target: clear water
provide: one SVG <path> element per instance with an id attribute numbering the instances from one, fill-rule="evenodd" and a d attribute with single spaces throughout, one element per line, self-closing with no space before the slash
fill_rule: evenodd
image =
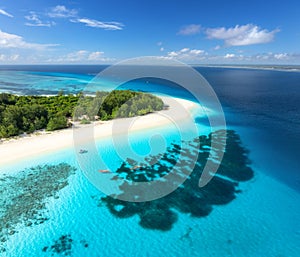
<path id="1" fill-rule="evenodd" d="M 48 163 L 55 164 L 65 162 L 77 168 L 77 173 L 69 177 L 69 185 L 60 191 L 58 199 L 48 198 L 45 212 L 50 220 L 40 225 L 28 227 L 18 226 L 18 233 L 10 236 L 5 246 L 7 250 L 2 256 L 51 256 L 52 252 L 41 250 L 46 246 L 50 246 L 62 235 L 70 234 L 73 240 L 71 256 L 247 256 L 300 256 L 300 222 L 299 145 L 299 120 L 300 74 L 275 71 L 201 67 L 197 68 L 212 85 L 219 97 L 224 107 L 228 127 L 237 131 L 246 147 L 250 151 L 249 155 L 255 175 L 251 181 L 240 183 L 238 188 L 242 190 L 233 201 L 224 205 L 215 205 L 208 216 L 198 218 L 177 211 L 178 219 L 170 230 L 164 231 L 145 229 L 139 225 L 138 215 L 122 219 L 113 215 L 99 199 L 102 195 L 84 176 L 79 168 L 73 148 L 64 149 L 49 155 L 35 157 L 9 166 L 1 167 L 1 173 L 12 174 L 27 167 Z M 23 94 L 53 94 L 62 89 L 69 93 L 75 93 L 81 90 L 97 71 L 105 67 L 85 66 L 46 66 L 42 67 L 0 67 L 0 87 L 2 91 Z M 151 87 L 142 89 L 189 99 L 187 94 L 167 84 L 162 85 L 153 81 Z M 114 150 L 108 139 L 97 142 L 98 149 L 104 149 L 103 156 L 113 166 L 119 164 L 118 156 L 113 154 Z M 144 133 L 133 135 L 132 144 L 140 154 L 147 154 L 150 149 L 147 135 L 143 141 Z M 179 142 L 178 135 L 174 128 L 164 128 L 165 143 Z M 202 133 L 208 133 L 207 127 L 202 125 L 204 121 L 194 113 L 195 119 L 199 119 L 199 127 Z M 135 83 L 124 87 L 136 89 L 141 89 L 141 84 Z M 88 247 L 84 247 L 83 239 L 88 243 Z M 150 130 L 146 134 L 151 135 Z"/>

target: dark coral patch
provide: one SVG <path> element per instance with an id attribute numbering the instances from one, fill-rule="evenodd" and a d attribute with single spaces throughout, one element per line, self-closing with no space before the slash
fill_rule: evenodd
<path id="1" fill-rule="evenodd" d="M 74 245 L 78 245 L 78 242 L 84 248 L 88 248 L 89 246 L 88 242 L 87 241 L 83 239 L 79 241 L 73 240 L 70 234 L 67 234 L 60 236 L 58 239 L 54 240 L 53 244 L 49 246 L 46 246 L 42 248 L 42 252 L 46 252 L 51 254 L 51 256 L 71 256 L 73 252 Z"/>
<path id="2" fill-rule="evenodd" d="M 171 229 L 173 225 L 177 220 L 177 212 L 189 214 L 194 217 L 204 217 L 210 214 L 214 205 L 222 205 L 230 203 L 240 191 L 238 188 L 239 182 L 247 181 L 254 177 L 254 173 L 249 165 L 248 152 L 242 145 L 239 137 L 234 131 L 230 130 L 225 133 L 221 130 L 207 136 L 201 136 L 193 141 L 188 143 L 189 147 L 186 149 L 181 149 L 179 145 L 174 144 L 170 146 L 164 154 L 159 156 L 152 156 L 146 160 L 147 163 L 137 163 L 133 160 L 127 160 L 116 172 L 117 175 L 127 180 L 138 182 L 150 181 L 158 177 L 161 177 L 169 172 L 170 168 L 178 161 L 177 156 L 182 152 L 185 160 L 181 160 L 182 167 L 190 167 L 193 157 L 198 153 L 198 158 L 195 166 L 192 172 L 184 183 L 174 191 L 168 195 L 162 198 L 148 202 L 129 202 L 123 201 L 107 196 L 101 198 L 112 214 L 120 218 L 125 218 L 137 215 L 141 218 L 139 223 L 143 228 L 160 230 L 165 231 Z M 219 148 L 211 149 L 212 136 L 217 140 L 218 144 L 225 144 L 226 141 L 224 156 L 217 173 L 205 187 L 200 188 L 198 185 L 201 174 L 206 163 L 214 160 L 209 160 L 209 154 L 211 150 L 216 155 L 220 154 Z M 136 170 L 130 168 L 131 166 L 140 167 Z M 200 149 L 196 146 L 200 140 Z M 154 164 L 153 160 L 160 160 Z M 123 185 L 120 185 L 121 191 Z"/>
<path id="3" fill-rule="evenodd" d="M 62 235 L 59 239 L 55 240 L 54 244 L 50 246 L 46 246 L 41 250 L 44 252 L 50 252 L 52 257 L 55 254 L 67 256 L 70 256 L 72 252 L 73 240 L 71 237 L 71 235 Z"/>

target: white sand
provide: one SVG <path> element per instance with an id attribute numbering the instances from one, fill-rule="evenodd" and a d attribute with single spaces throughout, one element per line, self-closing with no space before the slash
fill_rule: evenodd
<path id="1" fill-rule="evenodd" d="M 87 128 L 87 126 L 94 126 L 94 138 L 98 139 L 109 136 L 113 133 L 122 133 L 123 127 L 118 124 L 130 124 L 130 131 L 142 130 L 160 126 L 164 126 L 173 122 L 173 123 L 182 122 L 190 116 L 190 111 L 197 106 L 194 102 L 176 98 L 165 97 L 161 97 L 165 104 L 169 105 L 169 109 L 143 116 L 109 121 L 105 122 L 99 122 L 89 125 L 85 125 L 75 126 L 75 129 Z M 0 165 L 2 165 L 16 162 L 29 157 L 51 152 L 73 146 L 73 128 L 47 133 L 42 133 L 39 135 L 33 135 L 10 140 L 0 143 Z"/>

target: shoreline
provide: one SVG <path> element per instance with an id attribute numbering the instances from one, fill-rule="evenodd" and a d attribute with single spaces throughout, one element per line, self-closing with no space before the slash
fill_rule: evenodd
<path id="1" fill-rule="evenodd" d="M 240 69 L 259 70 L 273 71 L 290 72 L 300 72 L 300 67 L 299 65 L 295 65 L 296 68 L 291 67 L 292 65 L 283 65 L 240 65 L 224 65 L 220 64 L 212 65 L 214 64 L 208 65 L 190 65 L 193 67 L 199 67 L 218 68 L 223 68 Z"/>
<path id="2" fill-rule="evenodd" d="M 76 124 L 71 128 L 64 129 L 51 132 L 45 132 L 47 131 L 33 133 L 26 136 L 20 136 L 17 138 L 9 139 L 0 143 L 0 165 L 6 165 L 32 157 L 49 153 L 69 147 L 74 147 L 73 134 L 74 136 L 74 129 L 85 129 L 93 126 L 94 138 L 96 140 L 106 138 L 112 135 L 112 128 L 114 122 L 130 124 L 130 132 L 138 131 L 165 126 L 173 122 L 179 122 L 191 116 L 191 110 L 199 106 L 195 103 L 184 99 L 169 97 L 159 97 L 170 107 L 166 110 L 152 113 L 146 115 L 129 118 L 116 119 L 108 121 L 98 121 L 91 124 L 81 125 Z M 114 133 L 123 133 L 123 127 L 121 126 L 113 130 Z M 181 109 L 175 109 L 180 105 Z M 173 117 L 173 119 L 169 119 L 168 117 Z"/>

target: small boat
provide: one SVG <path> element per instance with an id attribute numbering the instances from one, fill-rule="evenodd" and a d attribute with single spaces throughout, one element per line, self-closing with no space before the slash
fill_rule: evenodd
<path id="1" fill-rule="evenodd" d="M 111 171 L 107 169 L 101 169 L 99 170 L 98 171 L 98 172 L 103 173 L 109 173 Z"/>
<path id="2" fill-rule="evenodd" d="M 81 149 L 80 148 L 79 153 L 82 154 L 89 152 L 87 151 L 89 150 Z"/>

